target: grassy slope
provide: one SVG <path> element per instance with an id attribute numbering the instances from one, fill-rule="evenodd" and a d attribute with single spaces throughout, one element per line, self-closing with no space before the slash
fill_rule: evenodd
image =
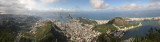
<path id="1" fill-rule="evenodd" d="M 59 28 L 57 26 L 50 22 L 46 22 L 48 23 L 44 23 L 46 24 L 38 29 L 36 34 L 32 34 L 27 32 L 25 33 L 24 37 L 21 38 L 20 42 L 29 42 L 33 41 L 40 42 L 55 42 L 57 40 L 59 42 L 65 42 L 63 41 L 67 42 L 67 39 L 62 32 L 55 31 L 55 28 Z"/>
<path id="2" fill-rule="evenodd" d="M 37 42 L 38 41 L 39 41 L 49 37 L 55 37 L 51 35 L 53 34 L 50 32 L 52 27 L 53 26 L 49 23 L 46 23 L 46 25 L 40 29 L 38 31 L 36 35 Z"/>
<path id="3" fill-rule="evenodd" d="M 103 33 L 99 35 L 101 36 L 98 36 L 97 42 L 115 42 L 119 39 L 118 38 L 114 37 L 112 37 L 106 33 L 108 30 L 111 30 L 111 32 L 116 30 L 118 29 L 111 24 L 104 24 L 100 25 L 96 25 L 95 28 L 92 29 L 100 32 Z M 106 37 L 106 35 L 107 35 L 107 36 Z"/>
<path id="4" fill-rule="evenodd" d="M 126 25 L 121 25 L 115 24 L 115 25 L 120 27 L 122 29 L 126 27 L 136 26 L 140 24 L 138 23 L 130 23 Z"/>
<path id="5" fill-rule="evenodd" d="M 114 31 L 118 29 L 113 26 L 114 25 L 108 24 L 103 24 L 101 25 L 97 25 L 92 29 L 98 31 L 102 33 L 104 33 L 108 31 L 109 30 Z"/>

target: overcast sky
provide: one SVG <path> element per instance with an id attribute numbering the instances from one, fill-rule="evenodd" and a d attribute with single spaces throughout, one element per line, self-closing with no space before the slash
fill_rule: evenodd
<path id="1" fill-rule="evenodd" d="M 98 11 L 111 10 L 140 10 L 155 9 L 160 9 L 160 0 L 0 0 L 0 12 L 7 13 L 21 14 L 24 13 L 32 12 L 36 11 L 37 13 L 37 11 L 41 12 L 46 11 L 52 12 L 63 11 L 71 12 L 78 11 L 93 11 L 100 10 Z"/>

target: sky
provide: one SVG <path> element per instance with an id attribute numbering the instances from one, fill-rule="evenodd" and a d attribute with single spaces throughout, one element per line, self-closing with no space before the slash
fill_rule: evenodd
<path id="1" fill-rule="evenodd" d="M 122 11 L 123 10 L 148 10 L 160 9 L 160 0 L 0 0 L 0 12 L 5 13 L 12 14 L 10 13 L 18 14 L 22 14 L 26 13 L 26 14 L 30 12 L 60 12 L 58 11 L 65 12 L 69 12 L 84 11 L 103 11 L 110 10 L 114 11 L 118 10 Z"/>

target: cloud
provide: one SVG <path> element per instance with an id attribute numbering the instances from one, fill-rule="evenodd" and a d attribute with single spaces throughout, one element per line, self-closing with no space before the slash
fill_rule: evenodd
<path id="1" fill-rule="evenodd" d="M 31 10 L 38 7 L 36 5 L 36 0 L 19 0 L 18 4 L 19 2 L 19 4 L 23 4 L 25 8 L 28 8 L 26 9 Z"/>
<path id="2" fill-rule="evenodd" d="M 152 3 L 148 5 L 148 8 L 160 8 L 160 4 L 154 3 Z"/>
<path id="3" fill-rule="evenodd" d="M 133 4 L 125 5 L 121 6 L 122 9 L 129 9 L 127 10 L 132 9 L 136 9 L 140 7 L 136 5 L 138 4 L 131 3 Z"/>
<path id="4" fill-rule="evenodd" d="M 34 10 L 39 11 L 47 11 L 52 12 L 55 11 L 53 12 L 60 11 L 76 11 L 72 9 L 70 9 L 58 8 L 38 8 Z"/>
<path id="5" fill-rule="evenodd" d="M 142 8 L 140 6 L 134 3 L 130 4 L 125 4 L 119 7 L 115 8 L 111 8 L 111 9 L 116 10 L 130 10 Z"/>
<path id="6" fill-rule="evenodd" d="M 21 13 L 23 13 L 21 12 L 26 10 L 26 9 L 24 4 L 20 4 L 19 1 L 20 0 L 0 0 L 0 11 L 2 11 L 4 13 L 18 13 L 16 14 Z"/>
<path id="7" fill-rule="evenodd" d="M 152 3 L 145 5 L 140 5 L 132 3 L 133 4 L 126 4 L 119 7 L 113 8 L 110 9 L 115 10 L 136 10 L 149 9 L 160 9 L 160 4 L 156 3 Z"/>
<path id="8" fill-rule="evenodd" d="M 36 0 L 0 0 L 0 12 L 2 12 L 8 14 L 24 14 L 35 13 L 35 11 L 38 12 L 46 11 L 44 12 L 48 11 L 53 12 L 56 11 L 54 12 L 59 11 L 75 11 L 73 9 L 69 9 L 59 8 L 44 8 L 38 7 L 36 2 L 38 1 Z M 52 1 L 50 0 L 52 2 L 54 1 L 52 0 Z M 46 1 L 47 1 L 48 0 L 46 0 Z M 49 2 L 49 3 L 50 3 L 51 2 Z M 42 6 L 43 6 L 43 5 L 42 4 Z"/>
<path id="9" fill-rule="evenodd" d="M 92 6 L 92 8 L 99 9 L 103 9 L 108 7 L 110 5 L 106 3 L 104 3 L 104 0 L 90 0 L 90 2 Z"/>
<path id="10" fill-rule="evenodd" d="M 40 0 L 40 3 L 47 5 L 47 4 L 52 3 L 58 2 L 60 0 Z"/>

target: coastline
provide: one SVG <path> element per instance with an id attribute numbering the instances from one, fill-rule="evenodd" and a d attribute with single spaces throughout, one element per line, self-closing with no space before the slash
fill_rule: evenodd
<path id="1" fill-rule="evenodd" d="M 120 38 L 124 36 L 125 32 L 127 32 L 129 30 L 142 26 L 142 24 L 140 22 L 139 25 L 135 26 L 126 27 L 122 29 L 119 28 L 121 27 L 119 27 L 114 24 L 111 24 L 118 29 L 119 30 L 117 30 L 113 32 L 110 32 L 108 33 L 115 37 L 119 37 Z"/>
<path id="2" fill-rule="evenodd" d="M 118 30 L 127 31 L 128 31 L 128 30 L 136 28 L 142 26 L 142 23 L 138 23 L 140 24 L 136 26 L 125 27 L 124 29 L 120 29 L 120 27 L 119 27 L 114 24 L 111 25 L 115 26 Z"/>
<path id="3" fill-rule="evenodd" d="M 160 17 L 147 17 L 145 18 L 127 18 L 129 19 L 125 21 L 147 21 L 156 20 L 160 20 Z M 109 20 L 93 20 L 95 21 L 99 24 L 104 24 L 108 23 Z"/>
<path id="4" fill-rule="evenodd" d="M 109 22 L 109 20 L 94 20 L 98 23 L 96 24 L 105 24 Z"/>
<path id="5" fill-rule="evenodd" d="M 126 21 L 145 21 L 156 20 L 160 20 L 160 17 L 147 17 L 145 18 L 128 18 L 131 19 Z"/>
<path id="6" fill-rule="evenodd" d="M 116 24 L 111 24 L 118 29 L 118 30 L 111 32 L 112 31 L 107 31 L 106 33 L 111 35 L 111 36 L 120 38 L 124 36 L 125 32 L 127 32 L 129 30 L 142 26 L 142 23 L 138 23 L 137 25 L 133 25 L 128 27 L 119 28 L 121 27 L 114 25 Z M 95 20 L 98 24 L 99 25 L 103 24 L 107 24 L 110 20 Z M 133 18 L 129 18 L 124 21 L 127 21 L 129 20 L 132 21 L 134 20 L 135 21 Z M 140 19 L 142 18 L 139 18 L 136 20 Z M 144 19 L 145 21 L 145 18 Z M 130 39 L 129 40 L 130 42 Z"/>

